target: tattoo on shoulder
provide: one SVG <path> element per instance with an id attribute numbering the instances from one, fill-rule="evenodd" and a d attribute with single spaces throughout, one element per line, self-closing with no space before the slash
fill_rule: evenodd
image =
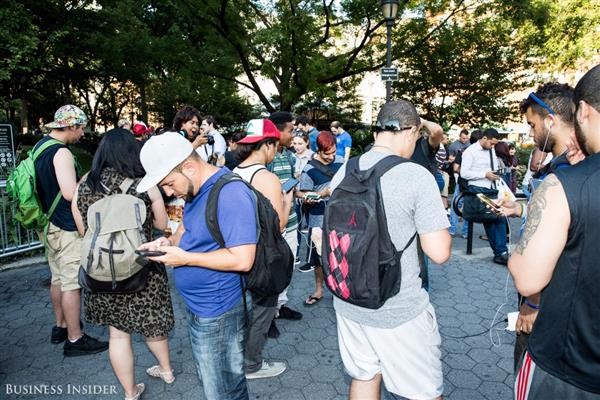
<path id="1" fill-rule="evenodd" d="M 537 230 L 541 221 L 542 214 L 547 205 L 546 195 L 549 188 L 559 185 L 559 182 L 555 175 L 551 175 L 547 177 L 535 191 L 531 200 L 528 205 L 527 220 L 523 234 L 519 242 L 515 248 L 515 252 L 522 255 L 527 247 L 531 239 Z"/>

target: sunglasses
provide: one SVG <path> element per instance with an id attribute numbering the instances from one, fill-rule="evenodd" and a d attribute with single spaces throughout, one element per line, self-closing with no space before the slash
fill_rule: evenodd
<path id="1" fill-rule="evenodd" d="M 383 131 L 401 131 L 411 129 L 414 127 L 412 126 L 402 126 L 398 120 L 388 120 L 384 122 L 377 121 L 377 123 L 375 127 L 374 126 L 374 130 L 378 132 Z"/>
<path id="2" fill-rule="evenodd" d="M 549 106 L 532 92 L 532 93 L 529 94 L 528 98 L 530 98 L 535 102 L 541 107 L 544 109 L 550 114 L 554 115 L 555 113 L 550 106 Z"/>

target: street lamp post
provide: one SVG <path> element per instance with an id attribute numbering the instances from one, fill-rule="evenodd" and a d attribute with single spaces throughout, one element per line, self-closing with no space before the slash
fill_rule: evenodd
<path id="1" fill-rule="evenodd" d="M 395 22 L 399 7 L 399 0 L 381 0 L 381 5 L 384 18 L 386 20 L 387 32 L 387 40 L 386 63 L 386 67 L 391 67 L 391 38 L 392 28 Z M 386 80 L 386 102 L 389 102 L 391 97 L 391 86 L 392 80 Z"/>

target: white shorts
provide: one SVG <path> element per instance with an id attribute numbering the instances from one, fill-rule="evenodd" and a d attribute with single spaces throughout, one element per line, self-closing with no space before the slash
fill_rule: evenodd
<path id="1" fill-rule="evenodd" d="M 443 378 L 441 360 L 441 340 L 433 307 L 430 303 L 425 311 L 412 320 L 392 329 L 375 328 L 359 324 L 336 313 L 339 347 L 345 370 L 354 380 L 372 380 L 376 374 L 381 374 L 386 388 L 390 392 L 403 397 L 413 399 L 433 399 L 443 394 Z"/>

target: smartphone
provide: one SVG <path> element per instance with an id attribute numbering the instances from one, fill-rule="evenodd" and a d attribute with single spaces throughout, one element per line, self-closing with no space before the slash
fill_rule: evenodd
<path id="1" fill-rule="evenodd" d="M 135 250 L 135 253 L 141 256 L 146 257 L 150 257 L 161 256 L 166 254 L 166 252 L 160 251 L 140 250 Z"/>
<path id="2" fill-rule="evenodd" d="M 476 196 L 483 202 L 487 205 L 491 207 L 496 210 L 498 210 L 501 208 L 496 203 L 486 196 L 480 193 L 476 194 Z"/>
<path id="3" fill-rule="evenodd" d="M 318 201 L 321 200 L 321 196 L 315 193 L 309 193 L 304 196 L 305 199 Z"/>
<path id="4" fill-rule="evenodd" d="M 294 178 L 291 178 L 281 185 L 282 187 L 282 191 L 285 193 L 287 193 L 291 191 L 299 184 L 299 180 Z"/>

